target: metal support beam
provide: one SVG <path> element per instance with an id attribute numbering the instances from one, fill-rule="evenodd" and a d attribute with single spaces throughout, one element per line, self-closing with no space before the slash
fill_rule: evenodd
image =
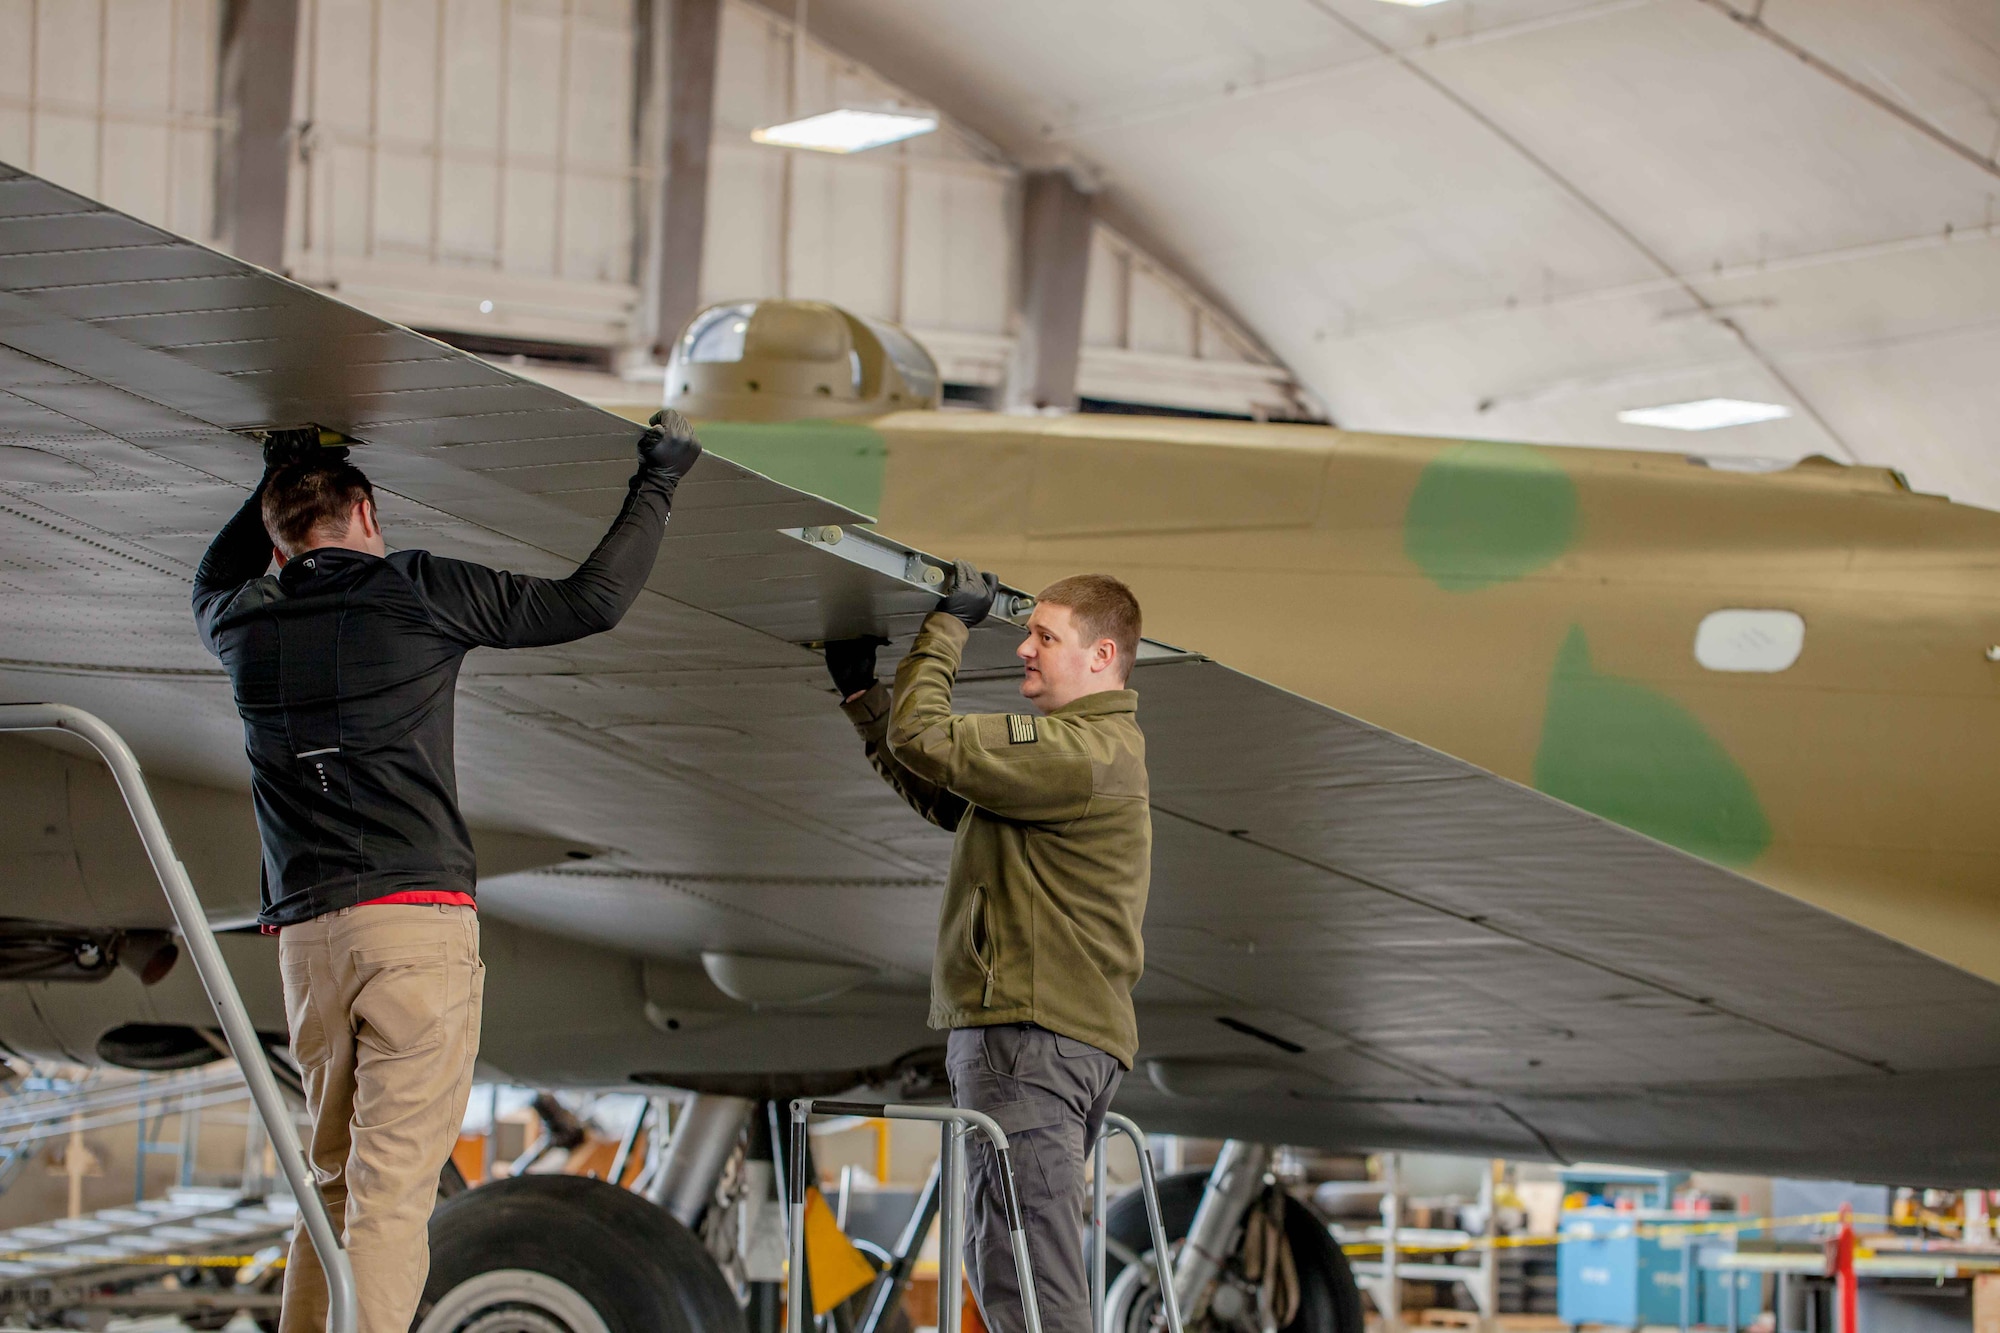
<path id="1" fill-rule="evenodd" d="M 244 260 L 275 271 L 282 268 L 286 233 L 294 85 L 299 15 L 299 0 L 231 0 L 225 11 L 221 65 L 222 113 L 225 125 L 223 149 L 218 158 L 216 230 L 225 247 Z"/>
<path id="2" fill-rule="evenodd" d="M 1486 1163 L 1478 1201 L 1482 1216 L 1481 1239 L 1477 1278 L 1467 1284 L 1479 1313 L 1479 1333 L 1495 1333 L 1498 1318 L 1497 1183 L 1505 1164 L 1496 1158 Z"/>
<path id="3" fill-rule="evenodd" d="M 653 211 L 654 225 L 649 248 L 645 332 L 654 361 L 665 362 L 677 334 L 699 306 L 721 6 L 721 0 L 663 0 L 667 15 L 668 55 L 667 59 L 665 160 Z"/>
<path id="4" fill-rule="evenodd" d="M 1398 1333 L 1403 1324 L 1400 1301 L 1399 1236 L 1403 1202 L 1400 1175 L 1400 1154 L 1391 1152 L 1383 1160 L 1382 1180 L 1385 1190 L 1381 1204 L 1383 1244 L 1380 1272 L 1372 1290 L 1384 1333 Z"/>
<path id="5" fill-rule="evenodd" d="M 1077 407 L 1077 377 L 1091 243 L 1092 201 L 1064 171 L 1038 171 L 1024 176 L 1019 326 L 1003 404 L 1012 410 Z"/>

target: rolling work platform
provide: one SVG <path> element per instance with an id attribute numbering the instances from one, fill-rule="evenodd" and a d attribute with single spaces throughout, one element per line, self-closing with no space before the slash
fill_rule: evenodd
<path id="1" fill-rule="evenodd" d="M 0 1231 L 0 1316 L 84 1310 L 195 1313 L 246 1311 L 275 1316 L 279 1301 L 276 1262 L 297 1218 L 296 1204 L 287 1194 L 246 1201 L 233 1190 L 175 1189 L 165 1197 L 52 1222 Z M 169 1273 L 179 1274 L 178 1291 L 140 1290 Z"/>
<path id="2" fill-rule="evenodd" d="M 938 1333 L 961 1333 L 961 1310 L 958 1294 L 962 1282 L 967 1188 L 966 1137 L 983 1134 L 996 1151 L 1026 1333 L 1042 1333 L 1033 1270 L 1007 1135 L 991 1117 L 975 1110 L 945 1106 L 880 1104 L 806 1098 L 791 1102 L 791 1146 L 784 1189 L 788 1213 L 787 1333 L 808 1333 L 815 1321 L 805 1313 L 812 1305 L 806 1234 L 809 1184 L 801 1167 L 807 1160 L 807 1123 L 814 1114 L 925 1121 L 940 1125 L 940 1154 L 932 1185 L 905 1235 L 902 1254 L 895 1257 L 860 1328 L 860 1333 L 876 1333 L 897 1298 L 915 1252 L 929 1228 L 928 1211 L 937 1209 L 939 1266 Z M 1165 1333 L 1184 1333 L 1175 1282 L 1175 1260 L 1166 1239 L 1155 1178 L 1142 1129 L 1126 1116 L 1111 1112 L 1094 1147 L 1095 1164 L 1089 1264 L 1093 1328 L 1107 1333 L 1106 1151 L 1112 1135 L 1125 1134 L 1137 1151 Z"/>
<path id="3" fill-rule="evenodd" d="M 133 751 L 109 725 L 87 712 L 63 704 L 0 704 L 0 732 L 59 731 L 84 740 L 102 757 L 116 782 L 170 906 L 177 928 L 218 1018 L 229 1052 L 235 1059 L 298 1208 L 303 1229 L 321 1261 L 328 1287 L 328 1333 L 355 1333 L 357 1318 L 354 1273 L 308 1164 L 288 1108 L 199 899 L 164 827 Z M 148 1217 L 144 1206 L 110 1211 Z M 176 1228 L 188 1222 L 183 1218 L 153 1224 Z M 183 1234 L 200 1237 L 203 1228 L 190 1226 Z"/>

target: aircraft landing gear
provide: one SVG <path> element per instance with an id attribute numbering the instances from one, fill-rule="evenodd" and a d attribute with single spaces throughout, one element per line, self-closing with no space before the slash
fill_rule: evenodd
<path id="1" fill-rule="evenodd" d="M 1297 1314 L 1277 1333 L 1363 1333 L 1363 1314 L 1359 1290 L 1343 1253 L 1326 1228 L 1303 1203 L 1286 1196 L 1283 1200 L 1283 1235 L 1297 1269 Z M 1106 1226 L 1115 1245 L 1107 1266 L 1107 1333 L 1152 1333 L 1159 1325 L 1159 1297 L 1151 1256 L 1152 1247 L 1142 1198 L 1133 1190 L 1109 1206 Z M 1195 1305 L 1183 1298 L 1188 1333 L 1267 1333 L 1258 1295 L 1259 1283 L 1246 1276 L 1240 1241 L 1222 1260 L 1201 1300 L 1201 1316 L 1194 1315 Z M 1171 1245 L 1186 1241 L 1210 1183 L 1210 1172 L 1196 1171 L 1162 1177 L 1157 1184 L 1165 1232 Z M 1141 1260 L 1129 1269 L 1115 1257 L 1120 1247 Z"/>
<path id="2" fill-rule="evenodd" d="M 431 1222 L 432 1260 L 416 1333 L 744 1333 L 744 1315 L 718 1268 L 695 1235 L 656 1204 L 604 1181 L 561 1175 L 528 1175 L 483 1186 L 440 1202 Z"/>

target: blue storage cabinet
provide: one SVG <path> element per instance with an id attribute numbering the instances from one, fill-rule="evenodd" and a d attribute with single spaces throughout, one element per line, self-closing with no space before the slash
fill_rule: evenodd
<path id="1" fill-rule="evenodd" d="M 1734 1326 L 1740 1329 L 1747 1327 L 1763 1311 L 1765 1275 L 1759 1272 L 1719 1270 L 1700 1270 L 1701 1280 L 1698 1289 L 1701 1299 L 1696 1320 L 1702 1324 L 1724 1327 L 1731 1326 L 1728 1305 L 1733 1294 L 1737 1308 Z"/>
<path id="2" fill-rule="evenodd" d="M 1604 1324 L 1637 1329 L 1644 1326 L 1678 1326 L 1682 1317 L 1683 1238 L 1670 1228 L 1730 1219 L 1730 1213 L 1697 1218 L 1661 1209 L 1619 1210 L 1608 1208 L 1588 1208 L 1563 1213 L 1557 1260 L 1559 1317 L 1567 1324 Z M 1753 1320 L 1762 1308 L 1762 1275 L 1701 1269 L 1693 1264 L 1696 1297 L 1689 1311 L 1691 1322 L 1717 1326 L 1729 1325 L 1729 1299 L 1736 1299 L 1739 1328 Z M 1710 1235 L 1694 1238 L 1707 1249 L 1733 1248 L 1729 1237 Z"/>
<path id="3" fill-rule="evenodd" d="M 1665 1260 L 1657 1240 L 1645 1240 L 1638 1235 L 1641 1219 L 1655 1217 L 1669 1209 L 1674 1189 L 1687 1180 L 1685 1174 L 1643 1169 L 1579 1166 L 1566 1169 L 1559 1174 L 1564 1200 L 1557 1260 L 1559 1317 L 1567 1324 L 1598 1323 L 1630 1327 L 1679 1321 L 1679 1252 Z M 1573 1196 L 1582 1195 L 1590 1206 L 1573 1210 L 1568 1206 Z M 1653 1281 L 1656 1275 L 1671 1279 L 1663 1284 Z"/>
<path id="4" fill-rule="evenodd" d="M 1650 1324 L 1679 1324 L 1680 1253 L 1678 1248 L 1666 1252 L 1657 1238 L 1640 1235 L 1642 1225 L 1659 1216 L 1661 1210 L 1621 1211 L 1608 1208 L 1589 1208 L 1563 1213 L 1558 1254 L 1558 1315 L 1567 1324 L 1604 1324 L 1635 1328 Z"/>

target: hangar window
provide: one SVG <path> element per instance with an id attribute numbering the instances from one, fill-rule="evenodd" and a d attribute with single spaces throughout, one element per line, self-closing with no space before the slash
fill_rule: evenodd
<path id="1" fill-rule="evenodd" d="M 754 307 L 751 303 L 715 307 L 689 328 L 684 337 L 682 360 L 693 363 L 728 363 L 743 359 L 745 336 Z"/>
<path id="2" fill-rule="evenodd" d="M 1698 662 L 1709 670 L 1727 672 L 1777 673 L 1795 664 L 1802 651 L 1806 623 L 1800 615 L 1789 610 L 1733 608 L 1713 611 L 1702 619 L 1695 638 L 1694 652 Z"/>

